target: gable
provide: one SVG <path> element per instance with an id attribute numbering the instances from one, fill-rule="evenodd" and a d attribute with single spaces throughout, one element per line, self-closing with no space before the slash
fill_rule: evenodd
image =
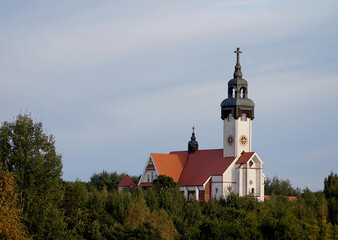
<path id="1" fill-rule="evenodd" d="M 187 157 L 187 152 L 182 152 L 182 154 L 167 154 L 151 153 L 151 156 L 159 175 L 164 175 L 172 177 L 175 182 L 178 182 L 181 174 L 183 170 Z"/>
<path id="2" fill-rule="evenodd" d="M 133 181 L 129 176 L 130 175 L 125 175 L 124 177 L 118 185 L 118 187 L 135 187 L 136 185 Z"/>
<path id="3" fill-rule="evenodd" d="M 255 153 L 256 152 L 246 152 L 242 153 L 242 154 L 237 161 L 236 164 L 244 164 L 248 162 L 252 157 Z"/>

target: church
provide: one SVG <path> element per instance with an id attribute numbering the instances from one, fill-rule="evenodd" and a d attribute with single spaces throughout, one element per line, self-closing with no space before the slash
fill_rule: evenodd
<path id="1" fill-rule="evenodd" d="M 209 201 L 212 199 L 219 199 L 227 196 L 231 191 L 242 196 L 250 195 L 259 201 L 264 201 L 264 184 L 263 163 L 256 152 L 252 152 L 252 121 L 254 118 L 254 110 L 255 104 L 248 96 L 248 83 L 242 76 L 240 61 L 240 55 L 241 51 L 237 47 L 237 60 L 233 77 L 228 83 L 228 91 L 227 98 L 222 101 L 221 105 L 221 118 L 223 122 L 223 149 L 212 149 L 200 150 L 195 136 L 194 127 L 187 151 L 173 151 L 168 154 L 153 153 L 147 158 L 145 166 L 138 185 L 142 187 L 148 187 L 152 185 L 152 181 L 159 175 L 164 175 L 172 177 L 174 181 L 178 183 L 181 191 L 188 200 Z"/>

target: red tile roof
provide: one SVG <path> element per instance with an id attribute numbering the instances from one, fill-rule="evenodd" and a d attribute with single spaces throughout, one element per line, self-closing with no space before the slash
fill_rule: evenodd
<path id="1" fill-rule="evenodd" d="M 247 161 L 256 153 L 254 152 L 244 152 L 237 161 L 236 164 L 243 164 L 247 163 Z"/>
<path id="2" fill-rule="evenodd" d="M 136 185 L 133 181 L 129 176 L 130 175 L 125 175 L 124 177 L 118 185 L 118 187 L 135 187 Z"/>
<path id="3" fill-rule="evenodd" d="M 160 175 L 164 175 L 172 177 L 175 182 L 178 182 L 179 178 L 181 174 L 187 158 L 187 152 L 183 153 L 182 151 L 182 154 L 165 154 L 151 153 L 151 155 L 157 170 Z"/>
<path id="4" fill-rule="evenodd" d="M 224 173 L 227 168 L 231 165 L 235 158 L 231 157 L 223 158 L 223 149 L 216 149 L 212 150 L 199 150 L 193 153 L 188 155 L 186 151 L 182 152 L 171 152 L 170 155 L 186 156 L 187 158 L 183 171 L 178 182 L 182 186 L 202 186 L 207 180 L 211 175 L 220 175 Z"/>

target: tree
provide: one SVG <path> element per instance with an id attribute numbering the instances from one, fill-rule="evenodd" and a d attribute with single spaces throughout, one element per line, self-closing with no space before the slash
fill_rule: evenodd
<path id="1" fill-rule="evenodd" d="M 21 223 L 22 215 L 20 210 L 16 205 L 17 198 L 17 194 L 14 189 L 15 187 L 13 179 L 10 173 L 0 173 L 0 239 L 6 239 L 11 240 L 20 239 L 27 239 L 26 234 L 25 226 Z"/>
<path id="2" fill-rule="evenodd" d="M 274 176 L 273 179 L 267 178 L 265 181 L 265 193 L 266 195 L 270 195 L 272 194 L 284 196 L 299 195 L 300 190 L 299 189 L 295 189 L 293 188 L 291 183 L 290 180 L 286 179 L 287 180 L 280 179 L 276 176 Z"/>
<path id="3" fill-rule="evenodd" d="M 20 207 L 23 211 L 24 222 L 30 234 L 36 239 L 56 239 L 61 237 L 64 227 L 63 215 L 60 207 L 63 196 L 63 191 L 61 179 L 62 170 L 61 155 L 57 154 L 56 152 L 54 139 L 52 135 L 48 136 L 44 133 L 42 123 L 40 122 L 34 123 L 30 116 L 25 114 L 19 114 L 14 122 L 4 122 L 0 128 L 0 168 L 8 171 L 12 173 L 19 193 Z"/>
<path id="4" fill-rule="evenodd" d="M 104 186 L 106 186 L 107 190 L 110 191 L 117 189 L 117 185 L 118 185 L 125 175 L 126 174 L 118 174 L 115 170 L 115 172 L 108 173 L 107 171 L 103 171 L 100 173 L 95 173 L 91 176 L 90 181 L 91 184 L 99 190 L 103 190 Z"/>
<path id="5" fill-rule="evenodd" d="M 159 175 L 153 182 L 153 185 L 157 190 L 172 189 L 179 186 L 178 185 L 176 182 L 174 182 L 172 177 L 167 176 L 163 175 Z"/>
<path id="6" fill-rule="evenodd" d="M 326 198 L 328 202 L 329 214 L 329 218 L 332 224 L 338 224 L 338 176 L 336 172 L 335 175 L 332 171 L 329 176 L 324 180 L 324 193 Z"/>

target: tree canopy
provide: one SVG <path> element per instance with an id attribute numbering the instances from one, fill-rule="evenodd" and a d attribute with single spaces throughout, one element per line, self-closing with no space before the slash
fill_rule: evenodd
<path id="1" fill-rule="evenodd" d="M 61 155 L 56 153 L 55 144 L 53 136 L 44 133 L 42 123 L 33 121 L 29 115 L 25 114 L 19 114 L 14 122 L 4 122 L 0 128 L 0 168 L 4 170 L 12 173 L 19 193 L 20 207 L 23 210 L 24 222 L 27 227 L 30 234 L 37 239 L 54 239 L 61 234 L 64 227 L 62 213 L 60 207 L 63 196 L 63 190 L 61 180 L 62 170 Z"/>
<path id="2" fill-rule="evenodd" d="M 61 179 L 62 170 L 61 155 L 56 152 L 54 138 L 45 134 L 41 122 L 34 122 L 29 115 L 20 115 L 12 122 L 4 122 L 0 128 L 0 239 L 7 239 L 84 239 L 228 239 L 338 239 L 337 210 L 337 194 L 338 179 L 337 174 L 332 172 L 324 181 L 324 191 L 313 192 L 308 189 L 294 189 L 289 180 L 281 180 L 276 177 L 267 180 L 265 187 L 267 194 L 273 194 L 268 201 L 258 202 L 250 196 L 241 197 L 237 194 L 231 193 L 226 198 L 207 202 L 192 201 L 188 203 L 177 184 L 169 177 L 161 175 L 153 181 L 152 187 L 145 189 L 137 187 L 131 191 L 117 191 L 117 185 L 124 175 L 113 172 L 109 173 L 105 171 L 93 174 L 89 182 L 66 182 Z M 296 194 L 297 198 L 294 202 L 284 196 Z M 138 177 L 133 177 L 136 184 Z"/>
<path id="3" fill-rule="evenodd" d="M 0 170 L 0 239 L 16 240 L 23 240 L 28 239 L 27 234 L 25 227 L 21 222 L 22 218 L 22 213 L 17 206 L 17 194 L 15 190 L 15 186 L 13 178 L 9 172 L 4 172 Z"/>

